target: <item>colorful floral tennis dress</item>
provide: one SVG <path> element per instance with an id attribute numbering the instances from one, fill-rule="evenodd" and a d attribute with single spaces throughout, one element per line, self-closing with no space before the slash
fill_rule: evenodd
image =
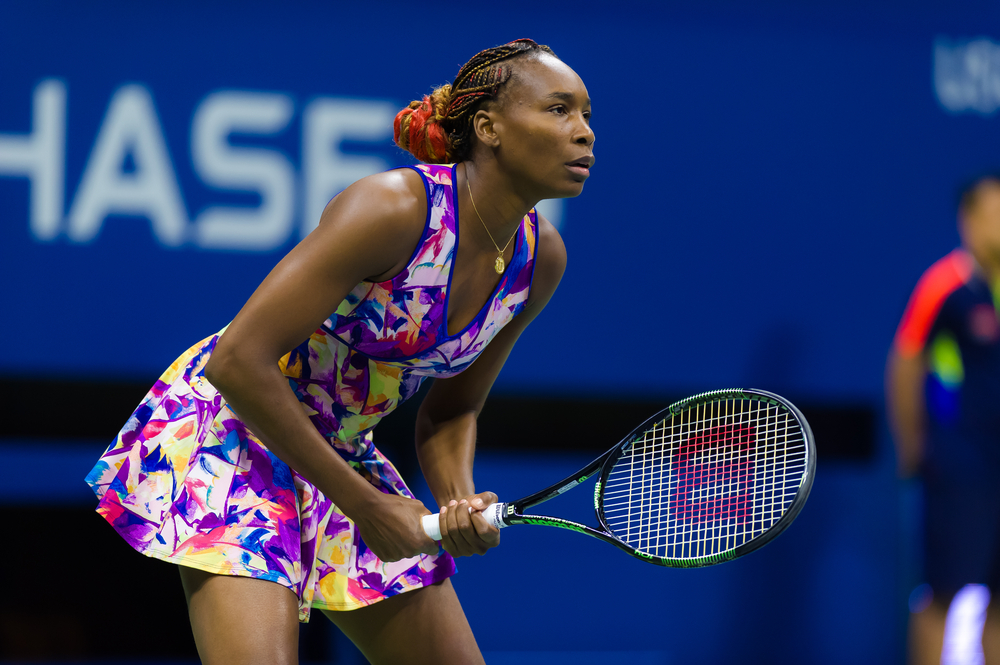
<path id="1" fill-rule="evenodd" d="M 444 551 L 391 563 L 382 562 L 365 546 L 354 523 L 310 483 L 269 452 L 241 422 L 202 373 L 221 332 L 191 347 L 162 375 L 86 479 L 100 499 L 98 511 L 137 550 L 149 556 L 211 572 L 272 580 L 298 593 L 301 621 L 308 621 L 310 609 L 350 610 L 442 580 L 455 572 L 454 560 Z M 537 222 L 534 210 L 526 216 L 518 232 L 514 255 L 491 300 L 465 329 L 451 337 L 447 331 L 448 296 L 458 237 L 454 165 L 422 165 L 414 167 L 424 180 L 428 202 L 426 227 L 406 268 L 390 281 L 359 284 L 312 336 L 280 360 L 280 367 L 311 421 L 345 460 L 381 491 L 413 497 L 393 465 L 372 445 L 372 430 L 382 417 L 416 392 L 425 377 L 452 377 L 470 365 L 496 333 L 526 306 L 534 264 Z"/>

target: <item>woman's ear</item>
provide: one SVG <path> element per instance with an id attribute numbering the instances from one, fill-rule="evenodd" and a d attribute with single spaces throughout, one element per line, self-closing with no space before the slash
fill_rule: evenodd
<path id="1" fill-rule="evenodd" d="M 473 130 L 479 141 L 491 148 L 499 147 L 500 141 L 494 122 L 494 118 L 488 110 L 480 109 L 476 113 L 473 119 Z"/>

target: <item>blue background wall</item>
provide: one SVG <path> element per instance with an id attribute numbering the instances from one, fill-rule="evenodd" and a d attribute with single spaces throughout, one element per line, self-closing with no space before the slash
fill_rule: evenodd
<path id="1" fill-rule="evenodd" d="M 365 103 L 358 114 L 341 116 L 346 141 L 316 148 L 344 170 L 405 164 L 408 157 L 392 146 L 389 126 L 372 138 L 353 128 L 365 114 L 386 113 L 448 79 L 477 48 L 526 33 L 548 43 L 585 78 L 593 99 L 598 164 L 582 198 L 565 202 L 563 228 L 572 263 L 557 298 L 510 363 L 502 385 L 629 392 L 766 381 L 800 393 L 829 397 L 878 396 L 883 354 L 908 290 L 924 267 L 954 244 L 952 188 L 959 178 L 993 163 L 997 128 L 989 114 L 947 111 L 937 99 L 933 74 L 935 46 L 980 36 L 988 4 L 933 9 L 886 2 L 877 6 L 767 3 L 753 11 L 715 0 L 699 8 L 631 2 L 615 9 L 585 2 L 573 11 L 515 3 L 501 11 L 474 6 L 432 13 L 389 2 L 384 8 L 215 4 L 142 9 L 122 3 L 7 3 L 0 29 L 0 131 L 6 141 L 31 130 L 32 92 L 44 79 L 60 80 L 66 94 L 62 216 L 42 241 L 29 228 L 27 178 L 0 176 L 2 271 L 5 310 L 20 314 L 0 331 L 0 368 L 9 372 L 149 376 L 172 359 L 180 348 L 224 325 L 276 259 L 301 235 L 309 170 L 303 163 L 303 114 L 321 97 Z M 210 206 L 256 206 L 261 199 L 254 191 L 210 186 L 192 162 L 194 115 L 219 90 L 278 96 L 289 116 L 270 134 L 233 133 L 230 144 L 268 151 L 294 172 L 292 217 L 286 235 L 265 252 L 199 248 L 196 220 Z M 180 206 L 183 228 L 178 247 L 166 247 L 147 221 L 112 203 L 93 234 L 80 240 L 65 220 L 81 195 L 81 182 L 112 101 L 127 85 L 149 96 L 153 130 L 117 125 L 125 137 L 164 142 L 171 174 L 156 179 L 122 149 L 120 179 L 150 177 L 150 209 L 165 217 L 163 199 Z M 40 332 L 57 335 L 60 343 L 38 347 Z"/>
<path id="2" fill-rule="evenodd" d="M 477 49 L 526 35 L 548 44 L 584 78 L 594 102 L 597 164 L 581 198 L 547 205 L 570 250 L 569 270 L 550 307 L 525 335 L 498 383 L 498 391 L 646 399 L 730 385 L 756 385 L 815 402 L 880 404 L 884 356 L 907 296 L 921 271 L 955 245 L 954 186 L 971 174 L 997 165 L 1000 56 L 999 9 L 991 3 L 735 3 L 713 0 L 698 3 L 444 4 L 436 7 L 392 2 L 351 4 L 176 3 L 158 8 L 122 3 L 6 2 L 0 12 L 0 376 L 150 380 L 186 346 L 225 325 L 270 268 L 314 221 L 313 212 L 344 184 L 366 173 L 410 162 L 390 141 L 394 110 L 450 78 Z M 482 594 L 473 582 L 525 564 L 520 549 L 536 537 L 511 533 L 502 551 L 468 564 L 458 583 L 486 650 L 506 652 L 571 647 L 566 637 L 536 637 L 510 645 L 489 632 L 492 613 L 530 604 L 558 635 L 592 635 L 603 626 L 637 625 L 658 638 L 628 646 L 685 662 L 717 662 L 743 653 L 746 662 L 888 662 L 899 657 L 907 575 L 891 452 L 884 431 L 872 461 L 822 465 L 812 501 L 788 535 L 750 559 L 707 571 L 664 571 L 641 566 L 595 544 L 582 565 L 549 561 L 527 571 L 539 579 Z M 513 474 L 523 459 L 486 457 L 478 480 L 514 494 L 549 479 Z M 241 223 L 271 231 L 255 248 L 239 248 L 241 231 L 212 235 L 208 215 L 245 215 Z M 763 628 L 792 631 L 767 656 L 745 648 Z M 765 575 L 780 580 L 758 613 L 751 594 L 767 592 Z M 639 608 L 620 618 L 616 597 Z M 584 581 L 583 589 L 563 590 L 564 581 Z M 242 175 L 231 163 L 238 158 L 251 165 Z M 573 466 L 575 459 L 558 458 L 551 467 Z M 32 191 L 46 193 L 32 212 Z"/>

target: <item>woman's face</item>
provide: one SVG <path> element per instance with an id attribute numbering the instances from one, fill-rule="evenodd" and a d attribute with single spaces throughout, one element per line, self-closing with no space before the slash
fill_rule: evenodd
<path id="1" fill-rule="evenodd" d="M 551 56 L 544 55 L 520 63 L 500 102 L 491 114 L 498 144 L 494 149 L 498 162 L 528 194 L 542 198 L 557 198 L 574 197 L 580 194 L 594 161 L 592 147 L 595 137 L 590 127 L 591 105 L 587 89 L 578 75 L 563 62 Z"/>

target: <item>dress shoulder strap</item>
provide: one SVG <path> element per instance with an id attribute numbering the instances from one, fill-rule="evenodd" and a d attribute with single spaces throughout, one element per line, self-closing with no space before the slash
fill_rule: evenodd
<path id="1" fill-rule="evenodd" d="M 404 284 L 443 287 L 447 285 L 456 244 L 456 229 L 457 221 L 454 185 L 454 165 L 436 165 L 421 164 L 409 167 L 419 174 L 424 183 L 427 205 L 425 228 L 406 268 L 392 280 L 394 288 L 402 288 Z"/>

